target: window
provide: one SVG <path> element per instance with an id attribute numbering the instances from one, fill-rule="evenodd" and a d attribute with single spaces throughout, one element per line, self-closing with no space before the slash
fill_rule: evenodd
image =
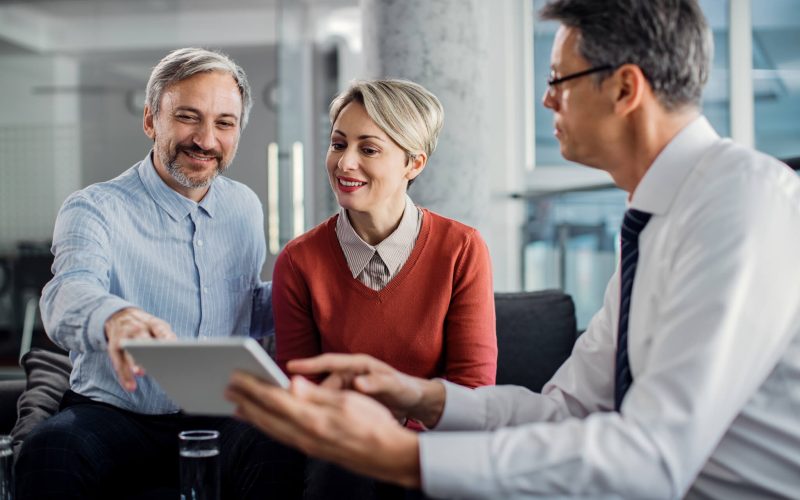
<path id="1" fill-rule="evenodd" d="M 559 288 L 570 294 L 575 302 L 578 327 L 584 330 L 595 312 L 601 308 L 605 288 L 617 265 L 619 229 L 625 209 L 626 193 L 610 184 L 610 179 L 597 176 L 594 170 L 572 164 L 561 157 L 557 140 L 552 136 L 552 113 L 541 105 L 541 98 L 546 88 L 546 78 L 549 73 L 550 55 L 557 23 L 534 20 L 534 71 L 535 147 L 536 167 L 529 179 L 529 192 L 524 195 L 527 218 L 523 227 L 522 284 L 525 290 Z M 715 47 L 711 73 L 702 102 L 703 112 L 720 135 L 729 137 L 731 128 L 729 28 L 729 0 L 700 0 L 701 5 L 713 32 Z M 576 188 L 550 188 L 545 172 L 564 171 L 570 179 L 581 178 L 584 184 Z M 534 0 L 535 14 L 547 0 Z M 789 110 L 784 109 L 784 120 L 790 120 Z M 798 46 L 797 31 L 795 27 L 794 46 Z M 788 45 L 785 54 L 792 53 Z"/>
<path id="2" fill-rule="evenodd" d="M 796 0 L 773 0 L 768 3 L 752 3 L 752 42 L 755 140 L 756 148 L 779 158 L 800 157 L 800 121 L 796 118 L 800 107 L 800 31 L 800 3 Z"/>
<path id="3" fill-rule="evenodd" d="M 601 308 L 605 288 L 617 265 L 619 232 L 625 209 L 626 192 L 614 187 L 601 186 L 582 191 L 577 191 L 531 194 L 527 198 L 527 216 L 523 231 L 523 286 L 525 290 L 561 289 L 572 296 L 575 303 L 578 329 L 585 329 L 594 313 Z"/>

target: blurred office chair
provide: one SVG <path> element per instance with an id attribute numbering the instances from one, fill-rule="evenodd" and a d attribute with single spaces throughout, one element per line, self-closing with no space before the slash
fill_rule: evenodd
<path id="1" fill-rule="evenodd" d="M 0 298 L 7 292 L 11 285 L 11 269 L 10 260 L 6 257 L 0 257 Z"/>
<path id="2" fill-rule="evenodd" d="M 29 297 L 25 303 L 24 318 L 20 342 L 19 359 L 21 362 L 22 357 L 30 350 L 33 339 L 33 332 L 39 307 L 38 308 L 39 297 Z"/>
<path id="3" fill-rule="evenodd" d="M 17 247 L 17 257 L 14 262 L 13 273 L 12 306 L 15 331 L 20 332 L 20 343 L 19 354 L 20 358 L 30 349 L 38 316 L 38 304 L 42 289 L 47 282 L 52 278 L 51 268 L 53 261 L 49 243 L 20 242 Z"/>

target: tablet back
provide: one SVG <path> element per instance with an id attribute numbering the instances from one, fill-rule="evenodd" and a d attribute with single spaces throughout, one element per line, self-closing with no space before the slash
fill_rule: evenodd
<path id="1" fill-rule="evenodd" d="M 129 352 L 150 377 L 154 378 L 170 398 L 178 404 L 185 413 L 211 415 L 232 415 L 235 406 L 224 398 L 224 393 L 233 372 L 240 369 L 275 385 L 288 388 L 289 380 L 255 340 L 250 338 L 224 338 L 211 340 L 178 340 L 174 341 L 134 340 L 123 341 L 122 347 Z"/>

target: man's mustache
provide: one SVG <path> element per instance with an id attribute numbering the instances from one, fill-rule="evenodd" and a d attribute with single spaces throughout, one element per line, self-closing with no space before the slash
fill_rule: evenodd
<path id="1" fill-rule="evenodd" d="M 208 156 L 216 158 L 217 160 L 221 160 L 222 155 L 219 151 L 215 149 L 207 150 L 200 148 L 197 144 L 191 143 L 189 144 L 179 144 L 177 150 L 184 151 L 204 156 Z"/>

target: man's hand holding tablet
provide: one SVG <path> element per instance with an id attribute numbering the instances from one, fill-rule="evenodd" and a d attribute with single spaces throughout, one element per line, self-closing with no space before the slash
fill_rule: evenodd
<path id="1" fill-rule="evenodd" d="M 243 371 L 274 385 L 285 388 L 290 385 L 287 377 L 253 338 L 234 337 L 201 341 L 193 339 L 167 340 L 134 339 L 121 341 L 121 346 L 136 359 L 136 363 L 143 368 L 148 376 L 152 377 L 177 404 L 187 413 L 213 415 L 233 415 L 235 405 L 224 399 L 224 393 L 232 374 L 236 371 Z"/>

